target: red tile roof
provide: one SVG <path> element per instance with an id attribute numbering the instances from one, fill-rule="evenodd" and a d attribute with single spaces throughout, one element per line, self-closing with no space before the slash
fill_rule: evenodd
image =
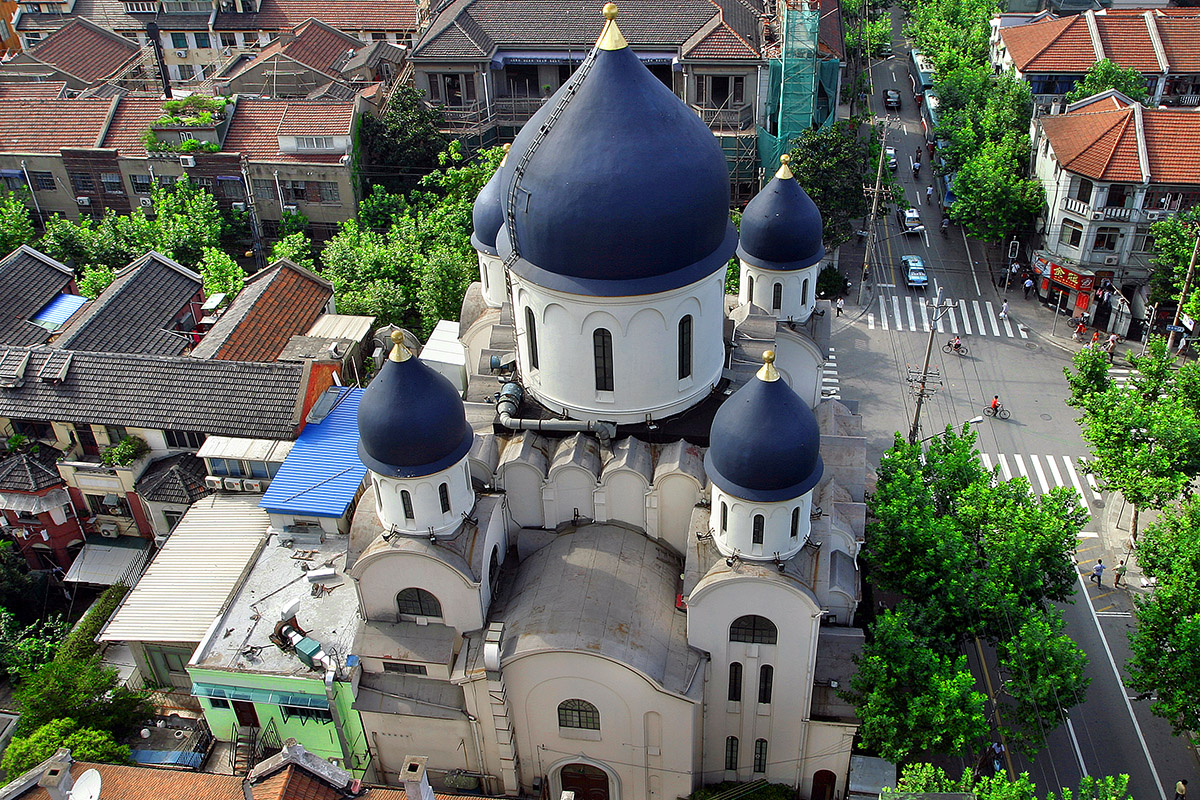
<path id="1" fill-rule="evenodd" d="M 127 39 L 104 29 L 84 19 L 75 17 L 30 50 L 31 56 L 90 83 L 98 81 L 113 74 L 140 51 L 140 47 Z"/>
<path id="2" fill-rule="evenodd" d="M 1124 67 L 1131 67 L 1148 74 L 1162 72 L 1148 25 L 1153 25 L 1162 43 L 1170 73 L 1200 72 L 1200 16 L 1194 12 L 1186 15 L 1152 13 L 1148 20 L 1144 12 L 1130 13 L 1081 14 L 1076 16 L 1002 28 L 1001 37 L 1017 69 L 1024 73 L 1084 73 L 1102 55 L 1096 50 L 1088 29 L 1088 17 L 1094 18 L 1103 56 Z"/>
<path id="3" fill-rule="evenodd" d="M 696 45 L 682 55 L 688 58 L 756 59 L 760 57 L 753 47 L 735 32 L 726 23 L 722 23 Z"/>
<path id="4" fill-rule="evenodd" d="M 61 148 L 91 148 L 97 146 L 110 113 L 117 99 L 95 98 L 91 99 L 17 100 L 0 99 L 0 151 L 57 154 Z"/>
<path id="5" fill-rule="evenodd" d="M 125 800 L 239 800 L 243 797 L 241 776 L 237 776 L 81 762 L 71 764 L 71 772 L 76 780 L 88 769 L 96 769 L 101 775 L 104 797 Z M 21 796 L 22 800 L 51 800 L 51 795 L 43 788 L 35 785 Z"/>
<path id="6" fill-rule="evenodd" d="M 343 33 L 336 29 L 317 20 L 310 19 L 296 28 L 294 39 L 282 47 L 282 54 L 313 68 L 331 75 L 332 66 L 350 51 L 363 48 L 367 45 L 352 37 Z"/>
<path id="7" fill-rule="evenodd" d="M 263 0 L 256 14 L 219 13 L 213 26 L 217 30 L 278 30 L 296 27 L 309 18 L 316 19 L 334 27 L 351 31 L 368 30 L 414 32 L 417 26 L 417 7 L 414 0 Z"/>
<path id="8" fill-rule="evenodd" d="M 1200 112 L 1193 110 L 1151 109 L 1143 112 L 1143 134 L 1149 154 L 1151 182 L 1186 184 L 1200 184 Z"/>
<path id="9" fill-rule="evenodd" d="M 1172 72 L 1200 72 L 1200 17 L 1181 18 L 1170 17 L 1157 20 L 1158 32 Z"/>
<path id="10" fill-rule="evenodd" d="M 281 153 L 278 144 L 278 136 L 346 136 L 351 133 L 354 119 L 354 102 L 278 100 L 251 98 L 239 98 L 222 147 L 223 152 L 240 152 L 255 160 L 272 162 L 335 163 L 343 156 L 333 153 Z"/>
<path id="11" fill-rule="evenodd" d="M 1124 67 L 1131 67 L 1145 73 L 1161 73 L 1161 65 L 1157 58 L 1145 17 L 1118 17 L 1096 16 L 1097 31 L 1105 57 Z"/>
<path id="12" fill-rule="evenodd" d="M 0 82 L 0 99 L 57 99 L 64 95 L 67 83 L 60 81 L 50 81 L 48 82 Z"/>
<path id="13" fill-rule="evenodd" d="M 1076 72 L 1083 73 L 1096 61 L 1095 51 L 1083 15 L 1046 21 L 1000 29 L 1001 37 L 1017 69 L 1023 73 L 1031 72 L 1046 73 Z"/>
<path id="14" fill-rule="evenodd" d="M 156 98 L 145 98 L 125 97 L 121 99 L 103 141 L 103 147 L 116 149 L 126 156 L 140 157 L 147 154 L 142 142 L 142 136 L 152 123 L 164 114 L 163 100 Z"/>

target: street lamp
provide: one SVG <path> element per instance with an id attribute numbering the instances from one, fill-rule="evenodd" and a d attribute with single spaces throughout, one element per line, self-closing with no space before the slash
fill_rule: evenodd
<path id="1" fill-rule="evenodd" d="M 975 425 L 981 424 L 984 420 L 984 416 L 977 416 L 967 420 L 964 424 L 964 426 Z M 943 436 L 943 433 L 937 433 L 917 441 L 916 444 L 921 444 L 939 436 Z"/>

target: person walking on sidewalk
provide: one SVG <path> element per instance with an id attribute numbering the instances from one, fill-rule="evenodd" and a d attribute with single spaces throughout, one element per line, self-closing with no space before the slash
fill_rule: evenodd
<path id="1" fill-rule="evenodd" d="M 836 300 L 835 306 L 836 316 L 840 317 L 843 312 L 845 303 L 844 298 L 840 297 Z"/>
<path id="2" fill-rule="evenodd" d="M 1102 559 L 1098 559 L 1096 564 L 1092 569 L 1092 573 L 1088 579 L 1095 582 L 1098 586 L 1102 586 L 1102 575 L 1106 567 L 1105 566 Z"/>
<path id="3" fill-rule="evenodd" d="M 1119 587 L 1122 585 L 1127 568 L 1126 560 L 1122 560 L 1114 570 L 1114 581 L 1113 583 L 1114 587 Z"/>
<path id="4" fill-rule="evenodd" d="M 1031 290 L 1033 289 L 1034 285 L 1032 278 L 1027 278 L 1024 283 L 1024 298 L 1028 300 Z"/>
<path id="5" fill-rule="evenodd" d="M 1182 779 L 1176 784 L 1174 800 L 1186 800 L 1188 780 Z"/>
<path id="6" fill-rule="evenodd" d="M 928 206 L 933 204 L 934 189 L 933 186 L 928 186 L 926 192 L 926 198 Z"/>

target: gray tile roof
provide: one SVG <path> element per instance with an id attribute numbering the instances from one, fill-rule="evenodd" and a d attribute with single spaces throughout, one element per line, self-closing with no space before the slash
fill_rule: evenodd
<path id="1" fill-rule="evenodd" d="M 0 461 L 0 491 L 11 492 L 37 492 L 46 488 L 62 484 L 62 478 L 57 470 L 56 461 L 62 452 L 43 444 L 38 446 L 37 452 L 29 452 L 12 455 Z"/>
<path id="2" fill-rule="evenodd" d="M 157 21 L 163 30 L 207 30 L 209 14 L 165 14 L 160 16 L 153 13 L 128 14 L 124 3 L 119 0 L 76 0 L 69 15 L 58 13 L 23 13 L 17 26 L 20 31 L 41 30 L 56 30 L 75 17 L 83 17 L 108 30 L 117 31 L 145 30 L 146 24 L 151 21 Z"/>
<path id="3" fill-rule="evenodd" d="M 46 360 L 58 351 L 48 347 L 0 349 L 0 361 L 9 354 L 29 356 L 21 386 L 0 389 L 0 417 L 70 423 L 123 425 L 161 430 L 186 430 L 209 434 L 261 438 L 293 439 L 298 422 L 297 404 L 302 400 L 304 365 L 296 362 L 263 364 L 135 354 L 74 352 L 64 379 L 56 383 L 36 379 Z"/>
<path id="4" fill-rule="evenodd" d="M 191 298 L 203 288 L 200 276 L 156 252 L 150 252 L 117 273 L 114 282 L 91 303 L 83 308 L 55 342 L 55 346 L 74 350 L 172 355 L 181 354 L 190 343 L 188 337 L 170 332 L 173 322 Z"/>
<path id="5" fill-rule="evenodd" d="M 43 343 L 50 337 L 50 331 L 28 321 L 42 308 L 61 293 L 74 278 L 74 273 L 70 268 L 26 246 L 22 246 L 0 260 L 0 321 L 0 344 L 24 346 Z"/>
<path id="6" fill-rule="evenodd" d="M 444 5 L 414 48 L 413 57 L 423 59 L 475 59 L 491 54 L 495 47 L 547 47 L 585 49 L 593 45 L 604 22 L 592 0 L 455 0 Z M 622 2 L 619 23 L 623 34 L 634 48 L 680 48 L 717 14 L 721 14 L 725 23 L 755 48 L 759 47 L 760 25 L 756 19 L 762 8 L 760 0 L 628 0 Z"/>
<path id="7" fill-rule="evenodd" d="M 136 485 L 136 490 L 139 496 L 147 501 L 189 505 L 212 492 L 205 484 L 206 469 L 203 460 L 190 453 L 182 453 L 158 459 L 150 463 Z"/>

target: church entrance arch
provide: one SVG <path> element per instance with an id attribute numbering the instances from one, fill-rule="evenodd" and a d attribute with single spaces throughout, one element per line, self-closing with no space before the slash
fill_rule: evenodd
<path id="1" fill-rule="evenodd" d="M 811 796 L 811 800 L 834 800 L 837 778 L 834 772 L 827 770 L 818 770 L 814 775 Z"/>
<path id="2" fill-rule="evenodd" d="M 576 800 L 609 800 L 610 796 L 608 774 L 603 770 L 590 764 L 578 763 L 572 763 L 562 766 L 560 773 L 560 780 L 563 791 L 571 791 L 575 793 Z"/>

